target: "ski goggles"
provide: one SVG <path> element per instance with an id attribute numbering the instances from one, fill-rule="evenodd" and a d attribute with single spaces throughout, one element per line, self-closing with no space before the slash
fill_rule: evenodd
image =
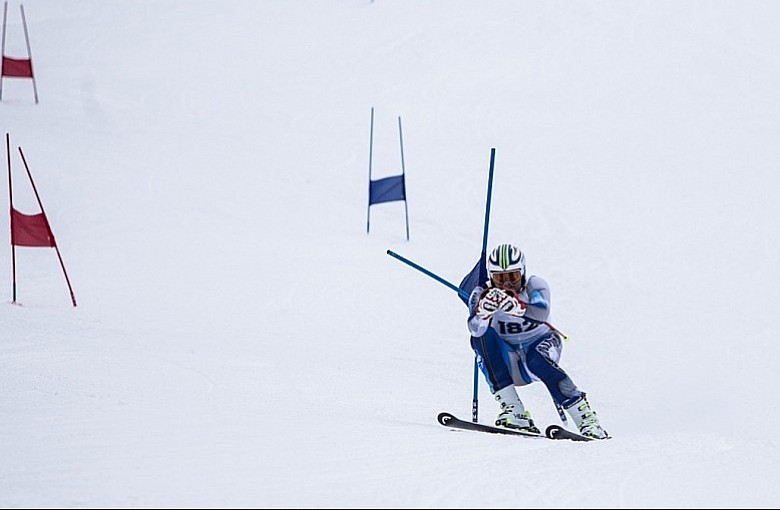
<path id="1" fill-rule="evenodd" d="M 493 283 L 498 286 L 502 286 L 506 284 L 510 284 L 516 287 L 521 281 L 523 276 L 520 270 L 513 270 L 515 271 L 501 272 L 493 272 L 490 276 Z"/>

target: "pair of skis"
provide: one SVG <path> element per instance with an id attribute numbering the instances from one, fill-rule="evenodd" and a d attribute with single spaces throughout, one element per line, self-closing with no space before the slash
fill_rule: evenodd
<path id="1" fill-rule="evenodd" d="M 438 422 L 444 426 L 455 429 L 468 430 L 498 434 L 519 436 L 534 439 L 539 439 L 568 440 L 585 442 L 593 439 L 570 431 L 558 425 L 551 425 L 547 427 L 544 435 L 504 428 L 485 425 L 459 419 L 450 413 L 443 412 L 438 415 Z"/>

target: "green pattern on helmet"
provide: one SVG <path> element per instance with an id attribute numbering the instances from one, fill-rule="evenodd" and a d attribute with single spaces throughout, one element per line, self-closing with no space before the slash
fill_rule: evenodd
<path id="1" fill-rule="evenodd" d="M 510 261 L 510 245 L 506 244 L 500 245 L 500 251 L 499 264 L 502 269 L 505 270 L 509 267 Z"/>
<path id="2" fill-rule="evenodd" d="M 501 244 L 494 249 L 488 258 L 488 270 L 492 272 L 502 272 L 516 270 L 520 270 L 524 275 L 525 271 L 525 263 L 524 256 L 518 248 L 510 244 Z"/>

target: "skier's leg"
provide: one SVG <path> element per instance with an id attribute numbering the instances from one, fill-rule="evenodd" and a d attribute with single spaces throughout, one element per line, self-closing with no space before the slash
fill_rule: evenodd
<path id="1" fill-rule="evenodd" d="M 540 380 L 545 384 L 555 402 L 565 408 L 580 398 L 582 393 L 563 369 L 558 364 L 561 355 L 562 345 L 560 337 L 551 331 L 550 333 L 525 348 L 525 359 L 528 369 Z"/>
<path id="2" fill-rule="evenodd" d="M 580 391 L 565 371 L 558 366 L 562 348 L 561 338 L 556 334 L 552 333 L 534 343 L 525 349 L 526 362 L 529 369 L 545 384 L 556 403 L 568 411 L 581 433 L 590 437 L 601 439 L 609 437 L 605 430 L 600 426 L 596 413 L 592 410 L 584 392 Z"/>
<path id="3" fill-rule="evenodd" d="M 494 394 L 499 390 L 513 385 L 511 374 L 508 364 L 508 346 L 499 336 L 491 326 L 482 337 L 471 337 L 471 345 L 477 356 L 478 364 L 488 384 L 490 391 Z"/>
<path id="4" fill-rule="evenodd" d="M 490 391 L 501 407 L 501 411 L 496 420 L 496 425 L 522 430 L 534 433 L 539 433 L 539 429 L 535 427 L 529 413 L 524 407 L 515 389 L 510 367 L 509 346 L 499 336 L 494 329 L 489 328 L 482 337 L 471 337 L 471 344 L 478 357 L 478 364 L 489 386 Z"/>

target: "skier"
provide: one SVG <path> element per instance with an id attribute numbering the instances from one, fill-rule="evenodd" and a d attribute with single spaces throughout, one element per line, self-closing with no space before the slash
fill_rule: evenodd
<path id="1" fill-rule="evenodd" d="M 471 345 L 477 355 L 480 368 L 501 410 L 495 425 L 533 433 L 540 433 L 520 399 L 515 388 L 541 380 L 547 387 L 555 402 L 570 414 L 582 435 L 596 439 L 605 439 L 610 436 L 601 426 L 584 393 L 580 391 L 565 371 L 558 366 L 562 348 L 562 335 L 546 322 L 550 314 L 550 290 L 545 280 L 536 275 L 526 276 L 525 256 L 518 247 L 508 244 L 501 244 L 491 252 L 487 260 L 489 281 L 475 287 L 469 296 L 469 309 L 468 328 L 471 335 Z"/>

